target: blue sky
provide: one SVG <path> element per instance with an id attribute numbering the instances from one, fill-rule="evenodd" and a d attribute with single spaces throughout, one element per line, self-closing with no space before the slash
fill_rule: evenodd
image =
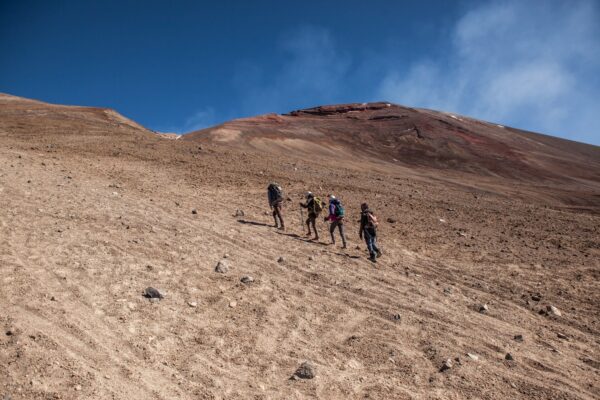
<path id="1" fill-rule="evenodd" d="M 508 125 L 600 145 L 600 2 L 592 0 L 500 1 L 309 1 L 297 2 L 275 1 L 60 1 L 0 1 L 0 91 L 55 103 L 110 107 L 154 130 L 184 132 L 216 124 L 233 118 L 326 104 L 385 100 L 409 106 L 430 108 L 453 112 Z"/>

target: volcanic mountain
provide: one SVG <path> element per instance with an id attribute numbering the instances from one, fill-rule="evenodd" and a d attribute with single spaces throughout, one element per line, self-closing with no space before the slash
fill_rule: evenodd
<path id="1" fill-rule="evenodd" d="M 308 157 L 321 157 L 354 159 L 358 157 L 368 158 L 376 162 L 386 162 L 415 167 L 468 172 L 486 176 L 497 176 L 528 181 L 567 181 L 595 185 L 600 179 L 600 148 L 566 140 L 525 131 L 461 116 L 431 110 L 410 108 L 383 102 L 324 106 L 294 111 L 284 115 L 273 114 L 230 121 L 219 126 L 194 132 L 185 136 L 186 140 L 221 142 L 232 146 L 253 148 L 270 152 L 293 152 Z"/>
<path id="2" fill-rule="evenodd" d="M 479 398 L 484 399 L 598 399 L 600 391 L 600 284 L 600 153 L 597 147 L 500 126 L 452 114 L 379 103 L 327 106 L 238 120 L 170 140 L 107 108 L 56 105 L 0 94 L 0 399 L 355 399 Z M 309 189 L 322 198 L 333 192 L 346 207 L 345 229 L 350 246 L 331 245 L 327 224 L 318 217 L 319 241 L 305 236 L 306 210 L 299 207 Z M 378 241 L 384 255 L 372 264 L 359 234 L 360 204 L 367 201 L 379 220 Z M 275 230 L 265 194 L 270 181 L 282 184 L 286 231 Z M 163 299 L 144 298 L 148 286 L 161 291 Z M 310 374 L 294 374 L 306 360 L 314 367 Z"/>

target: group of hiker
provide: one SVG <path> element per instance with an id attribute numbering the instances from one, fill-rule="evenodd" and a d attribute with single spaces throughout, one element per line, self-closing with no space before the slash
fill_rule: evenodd
<path id="1" fill-rule="evenodd" d="M 366 202 L 361 204 L 361 215 L 359 233 L 359 237 L 365 240 L 370 255 L 369 260 L 376 263 L 376 258 L 380 257 L 382 253 L 377 244 L 377 218 Z M 332 244 L 336 244 L 335 235 L 335 230 L 338 229 L 342 242 L 342 249 L 347 249 L 347 244 L 344 227 L 345 211 L 340 200 L 332 194 L 328 194 L 328 215 L 324 217 L 324 222 L 330 222 L 329 230 Z M 306 201 L 299 204 L 302 208 L 307 209 L 308 216 L 305 222 L 308 232 L 305 236 L 310 237 L 314 234 L 313 240 L 319 240 L 319 236 L 317 228 L 317 220 L 324 209 L 325 205 L 321 199 L 309 191 L 305 195 Z M 271 207 L 275 227 L 281 230 L 285 230 L 285 228 L 282 211 L 284 200 L 283 191 L 280 185 L 276 183 L 270 183 L 267 189 L 269 206 Z"/>

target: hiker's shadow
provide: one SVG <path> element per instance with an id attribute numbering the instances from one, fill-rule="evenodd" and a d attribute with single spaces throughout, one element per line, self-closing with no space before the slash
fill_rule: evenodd
<path id="1" fill-rule="evenodd" d="M 290 233 L 281 232 L 277 232 L 278 234 L 290 237 L 296 240 L 298 240 L 306 243 L 324 246 L 327 246 L 327 244 L 322 242 L 316 241 L 312 239 L 300 236 L 296 234 Z"/>
<path id="2" fill-rule="evenodd" d="M 266 223 L 254 221 L 247 220 L 241 219 L 239 219 L 236 221 L 242 224 L 245 224 L 257 226 L 262 226 L 269 227 L 273 225 L 271 225 Z"/>

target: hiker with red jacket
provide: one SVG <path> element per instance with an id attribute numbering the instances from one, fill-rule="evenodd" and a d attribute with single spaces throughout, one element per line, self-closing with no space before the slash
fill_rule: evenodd
<path id="1" fill-rule="evenodd" d="M 364 237 L 370 256 L 369 260 L 375 263 L 377 258 L 383 255 L 377 245 L 377 219 L 374 214 L 369 208 L 368 203 L 363 203 L 361 206 L 361 216 L 359 232 L 359 236 L 362 240 L 364 235 Z"/>
<path id="2" fill-rule="evenodd" d="M 335 241 L 334 232 L 337 226 L 339 230 L 343 245 L 342 248 L 345 249 L 347 248 L 346 238 L 344 232 L 344 209 L 341 203 L 334 195 L 331 194 L 328 196 L 329 200 L 329 215 L 323 220 L 331 222 L 330 227 L 330 233 L 332 242 L 335 246 Z"/>
<path id="3" fill-rule="evenodd" d="M 268 200 L 270 208 L 273 212 L 273 216 L 275 224 L 274 226 L 279 229 L 284 230 L 284 222 L 282 216 L 283 192 L 281 186 L 274 182 L 269 184 L 267 192 L 268 192 Z M 279 218 L 280 226 L 278 224 L 278 220 Z"/>
<path id="4" fill-rule="evenodd" d="M 311 237 L 311 224 L 315 234 L 314 240 L 318 240 L 319 238 L 318 232 L 316 226 L 316 220 L 318 216 L 321 212 L 323 208 L 322 202 L 319 198 L 314 196 L 312 192 L 307 192 L 306 197 L 306 203 L 300 203 L 300 206 L 307 209 L 308 213 L 308 217 L 305 222 L 308 229 L 307 237 Z"/>

